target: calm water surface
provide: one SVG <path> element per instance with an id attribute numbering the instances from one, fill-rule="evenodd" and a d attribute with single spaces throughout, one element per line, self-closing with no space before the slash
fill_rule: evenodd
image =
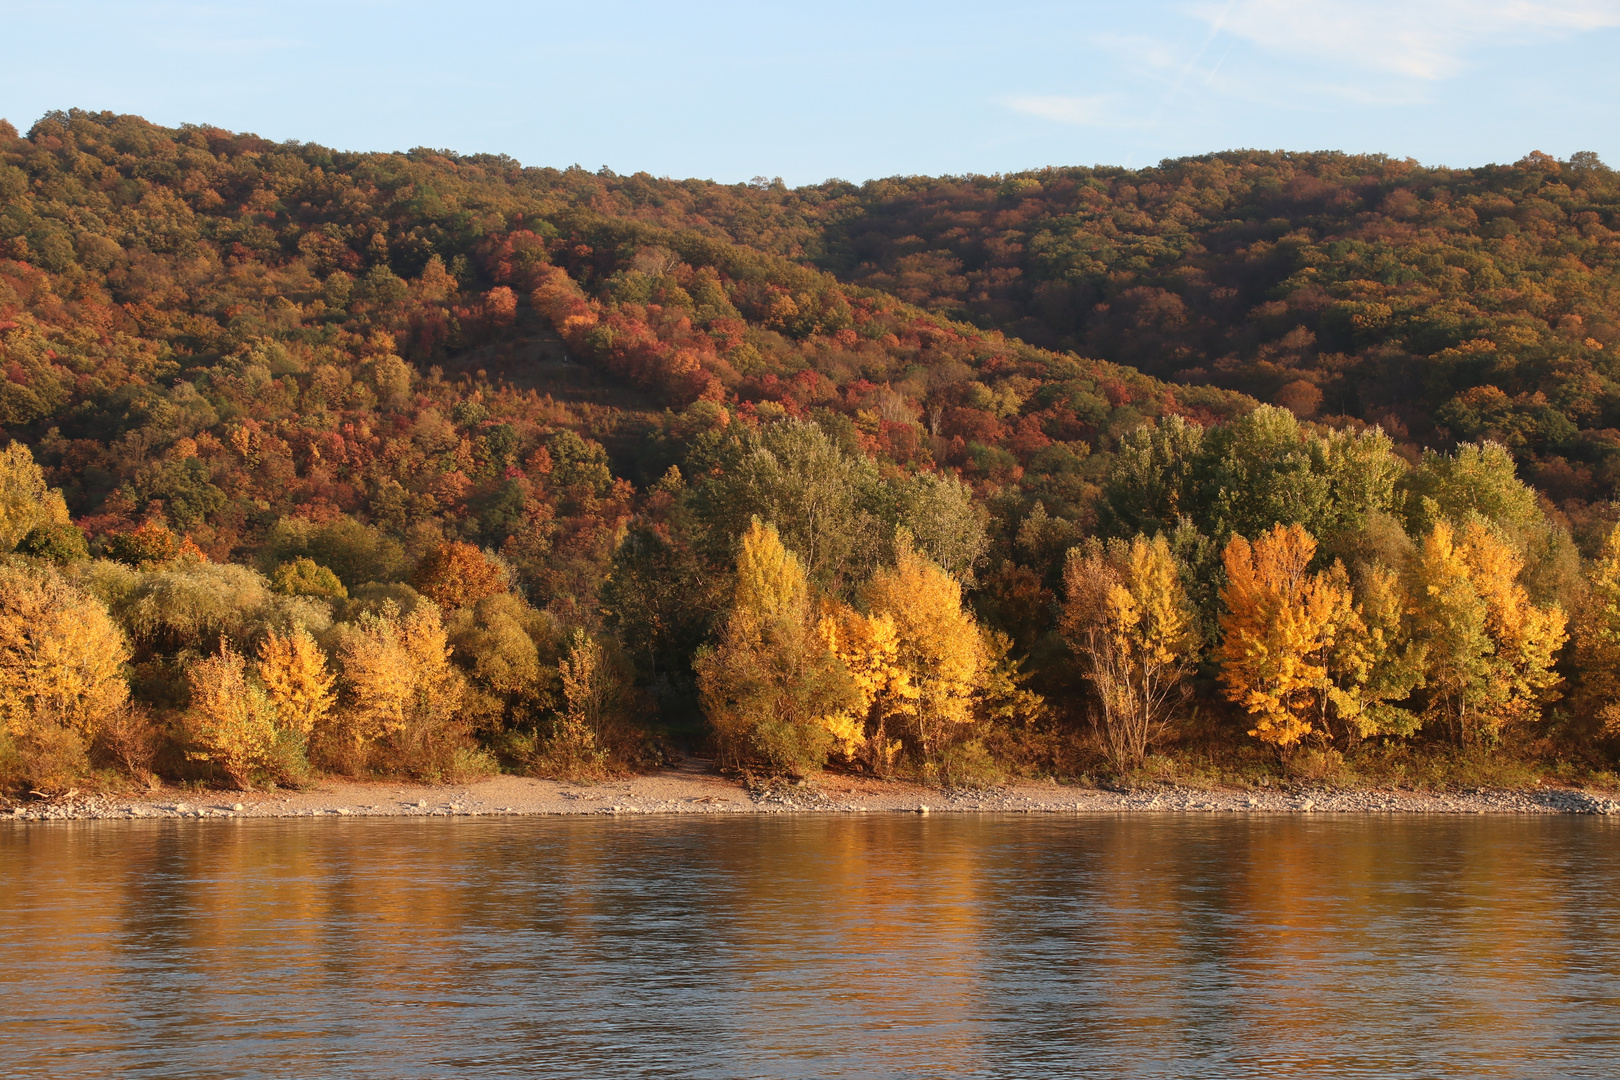
<path id="1" fill-rule="evenodd" d="M 1620 1075 L 1620 830 L 1604 819 L 871 818 L 593 819 L 92 822 L 55 826 L 0 826 L 0 1057 L 6 1077 L 793 1077 L 1302 1076 L 1611 1077 Z"/>

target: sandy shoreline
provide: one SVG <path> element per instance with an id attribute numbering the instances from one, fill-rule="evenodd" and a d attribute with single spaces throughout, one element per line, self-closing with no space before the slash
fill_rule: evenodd
<path id="1" fill-rule="evenodd" d="M 1549 787 L 1520 790 L 1415 791 L 1306 789 L 1208 790 L 1169 788 L 1124 792 L 1048 784 L 1012 784 L 989 790 L 949 792 L 901 782 L 828 774 L 809 784 L 778 783 L 766 790 L 750 790 L 741 782 L 715 774 L 703 762 L 690 760 L 675 768 L 588 785 L 502 775 L 463 785 L 432 786 L 403 783 L 327 780 L 306 791 L 239 792 L 174 789 L 121 793 L 74 794 L 19 804 L 0 811 L 0 821 L 21 822 L 198 818 L 393 817 L 698 814 L 1007 813 L 1118 814 L 1122 813 L 1513 814 L 1620 814 L 1620 800 L 1579 790 Z"/>

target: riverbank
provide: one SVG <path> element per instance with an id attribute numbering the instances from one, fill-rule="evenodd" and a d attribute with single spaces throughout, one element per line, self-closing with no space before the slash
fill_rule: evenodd
<path id="1" fill-rule="evenodd" d="M 0 820 L 29 821 L 97 819 L 623 815 L 847 813 L 1029 813 L 1102 814 L 1134 813 L 1387 814 L 1620 814 L 1620 799 L 1573 789 L 1545 786 L 1524 790 L 1489 789 L 1433 791 L 1309 788 L 1241 790 L 1164 787 L 1124 792 L 1054 784 L 1013 783 L 986 790 L 949 792 L 904 782 L 828 774 L 809 784 L 777 783 L 759 789 L 709 771 L 706 762 L 690 760 L 677 767 L 588 785 L 503 775 L 461 785 L 435 786 L 374 781 L 327 780 L 306 791 L 234 792 L 167 788 L 141 792 L 70 794 L 16 805 L 0 812 Z"/>

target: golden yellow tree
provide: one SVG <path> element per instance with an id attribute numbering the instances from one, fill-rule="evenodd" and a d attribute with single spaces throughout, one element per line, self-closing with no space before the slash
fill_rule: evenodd
<path id="1" fill-rule="evenodd" d="M 271 632 L 261 642 L 257 666 L 257 674 L 274 708 L 277 726 L 297 738 L 300 744 L 306 742 L 316 726 L 325 722 L 335 702 L 335 676 L 328 671 L 325 654 L 306 629 L 299 627 L 286 634 Z"/>
<path id="2" fill-rule="evenodd" d="M 184 717 L 189 759 L 212 763 L 222 770 L 238 788 L 247 789 L 255 772 L 269 764 L 275 743 L 274 709 L 263 690 L 248 679 L 245 659 L 225 644 L 218 654 L 195 661 L 186 669 L 191 701 Z"/>
<path id="3" fill-rule="evenodd" d="M 1587 707 L 1608 734 L 1620 734 L 1620 524 L 1609 532 L 1600 555 L 1589 568 L 1575 633 L 1576 667 L 1580 674 L 1581 694 Z"/>
<path id="4" fill-rule="evenodd" d="M 61 491 L 48 487 L 42 470 L 34 461 L 31 450 L 24 444 L 13 441 L 0 454 L 0 552 L 10 552 L 33 530 L 40 527 L 68 524 L 69 516 Z"/>
<path id="5" fill-rule="evenodd" d="M 0 566 L 0 728 L 24 754 L 29 782 L 51 786 L 70 780 L 85 763 L 84 750 L 128 701 L 129 692 L 123 669 L 131 654 L 125 636 L 100 602 L 68 584 L 53 569 Z"/>
<path id="6" fill-rule="evenodd" d="M 889 736 L 889 722 L 913 710 L 919 692 L 901 658 L 901 645 L 895 620 L 888 614 L 863 615 L 847 605 L 829 604 L 817 625 L 819 639 L 848 675 L 853 692 L 846 704 L 823 715 L 820 722 L 830 733 L 838 750 L 850 760 L 864 760 L 868 768 L 879 775 L 888 771 L 902 747 L 902 742 Z"/>
<path id="7" fill-rule="evenodd" d="M 1534 606 L 1519 579 L 1524 562 L 1514 548 L 1476 518 L 1463 525 L 1460 537 L 1449 522 L 1441 519 L 1424 540 L 1414 568 L 1421 635 L 1427 647 L 1428 718 L 1440 723 L 1461 744 L 1492 745 L 1507 725 L 1538 718 L 1540 701 L 1550 698 L 1559 680 L 1552 663 L 1567 638 L 1567 619 L 1561 608 Z"/>
<path id="8" fill-rule="evenodd" d="M 809 581 L 802 561 L 782 544 L 776 528 L 755 518 L 741 539 L 732 606 L 717 646 L 701 654 L 695 662 L 702 705 L 715 731 L 723 760 L 733 767 L 759 763 L 772 770 L 803 775 L 821 767 L 835 742 L 849 752 L 848 723 L 836 717 L 848 704 L 851 692 L 825 642 L 812 631 Z"/>
<path id="9" fill-rule="evenodd" d="M 1070 550 L 1064 569 L 1065 603 L 1060 627 L 1098 696 L 1097 724 L 1116 769 L 1141 765 L 1153 741 L 1160 736 L 1174 706 L 1184 695 L 1184 681 L 1195 661 L 1198 643 L 1193 612 L 1168 545 L 1162 534 L 1151 541 L 1139 534 L 1131 543 Z"/>
<path id="10" fill-rule="evenodd" d="M 346 705 L 337 718 L 358 762 L 371 744 L 385 741 L 393 756 L 392 765 L 417 773 L 439 772 L 444 753 L 457 738 L 454 730 L 465 689 L 465 680 L 450 661 L 450 648 L 437 606 L 422 602 L 408 614 L 400 617 L 394 609 L 367 616 L 342 640 L 339 655 Z"/>
<path id="11" fill-rule="evenodd" d="M 1396 702 L 1404 701 L 1422 684 L 1426 645 L 1414 639 L 1410 617 L 1413 606 L 1397 573 L 1379 564 L 1364 568 L 1354 589 L 1355 606 L 1349 607 L 1350 583 L 1341 563 L 1336 562 L 1328 573 L 1336 602 L 1333 633 L 1324 638 L 1322 660 L 1331 681 L 1320 699 L 1320 717 L 1324 733 L 1362 739 L 1376 735 L 1411 735 L 1420 727 L 1420 717 Z"/>
<path id="12" fill-rule="evenodd" d="M 940 751 L 950 742 L 970 732 L 978 719 L 974 701 L 984 682 L 989 664 L 983 640 L 973 616 L 963 608 L 960 582 L 917 551 L 903 530 L 897 540 L 895 567 L 881 570 L 859 591 L 871 617 L 891 619 L 895 638 L 894 663 L 903 679 L 887 679 L 900 692 L 890 696 L 888 704 L 903 736 L 926 769 L 934 765 Z"/>
<path id="13" fill-rule="evenodd" d="M 1223 552 L 1227 581 L 1220 595 L 1225 609 L 1219 620 L 1223 639 L 1215 654 L 1221 665 L 1220 677 L 1228 698 L 1243 707 L 1255 720 L 1250 735 L 1280 747 L 1290 747 L 1312 731 L 1312 716 L 1321 714 L 1323 696 L 1331 686 L 1325 655 L 1351 609 L 1349 589 L 1340 575 L 1312 574 L 1307 569 L 1317 547 L 1313 538 L 1298 524 L 1287 527 L 1277 525 L 1251 543 L 1235 534 Z"/>

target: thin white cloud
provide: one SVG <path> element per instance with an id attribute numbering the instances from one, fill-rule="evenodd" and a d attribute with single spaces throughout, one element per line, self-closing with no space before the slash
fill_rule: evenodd
<path id="1" fill-rule="evenodd" d="M 1023 96 L 1004 98 L 1001 103 L 1014 111 L 1060 123 L 1079 126 L 1115 126 L 1118 122 L 1110 107 L 1114 95 L 1095 95 L 1091 96 Z"/>
<path id="2" fill-rule="evenodd" d="M 1480 48 L 1542 41 L 1620 25 L 1620 0 L 1322 0 L 1231 0 L 1227 3 L 1203 3 L 1190 8 L 1191 13 L 1227 34 L 1286 58 L 1343 63 L 1425 81 L 1451 78 L 1464 70 L 1469 52 Z"/>

